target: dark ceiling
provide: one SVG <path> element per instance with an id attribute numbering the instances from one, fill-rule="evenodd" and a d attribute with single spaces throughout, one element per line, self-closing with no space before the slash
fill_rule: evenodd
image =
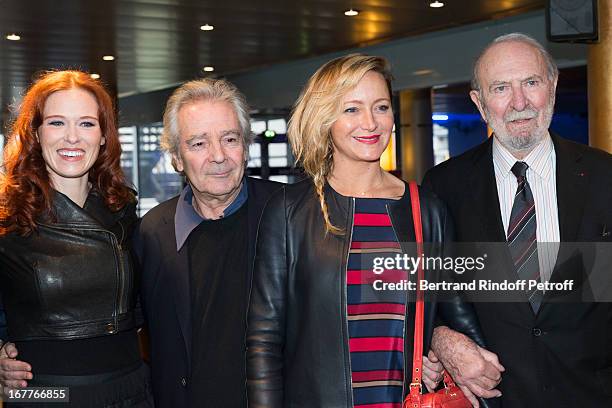
<path id="1" fill-rule="evenodd" d="M 184 0 L 0 0 L 0 99 L 3 109 L 25 88 L 37 70 L 74 67 L 101 74 L 103 80 L 120 94 L 138 93 L 171 85 L 203 74 L 201 69 L 208 64 L 214 66 L 216 75 L 223 75 L 266 65 L 416 34 L 529 11 L 544 7 L 545 0 L 444 0 L 445 7 L 435 9 L 429 7 L 430 0 L 359 0 L 355 1 L 315 0 L 192 1 Z M 345 17 L 342 11 L 350 7 L 362 11 L 357 17 Z M 8 41 L 5 36 L 12 33 L 20 35 L 21 41 Z M 214 31 L 202 31 L 198 28 L 204 24 L 214 24 Z M 115 55 L 115 61 L 102 61 L 102 55 Z"/>

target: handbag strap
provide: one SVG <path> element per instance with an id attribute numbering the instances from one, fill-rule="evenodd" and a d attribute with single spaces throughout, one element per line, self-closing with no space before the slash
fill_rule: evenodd
<path id="1" fill-rule="evenodd" d="M 413 357 L 412 380 L 410 386 L 410 394 L 414 396 L 422 393 L 422 384 L 423 346 L 424 306 L 423 294 L 420 288 L 420 282 L 423 278 L 423 273 L 422 262 L 418 261 L 417 267 L 416 305 L 413 351 Z M 417 256 L 423 258 L 423 239 L 421 215 L 420 203 L 418 187 L 415 181 L 410 181 L 409 186 L 413 221 L 416 239 Z"/>

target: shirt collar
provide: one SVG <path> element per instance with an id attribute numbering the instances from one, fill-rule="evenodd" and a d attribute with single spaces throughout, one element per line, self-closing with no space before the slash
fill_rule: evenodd
<path id="1" fill-rule="evenodd" d="M 548 134 L 542 142 L 537 145 L 527 156 L 524 160 L 534 172 L 535 174 L 541 178 L 548 178 L 551 173 L 554 169 L 552 157 L 555 155 L 554 146 L 551 138 Z"/>
<path id="2" fill-rule="evenodd" d="M 554 154 L 554 148 L 551 137 L 547 135 L 542 142 L 537 145 L 523 160 L 536 175 L 541 178 L 546 178 L 551 174 L 553 161 L 552 160 Z M 512 174 L 511 169 L 518 160 L 499 142 L 495 136 L 491 136 L 494 137 L 492 150 L 494 165 L 497 169 L 502 177 L 505 178 Z"/>
<path id="3" fill-rule="evenodd" d="M 191 232 L 203 221 L 209 220 L 199 215 L 193 206 L 192 202 L 193 198 L 193 192 L 189 183 L 182 191 L 178 200 L 174 220 L 177 252 L 183 247 Z M 243 178 L 242 185 L 238 195 L 230 205 L 224 210 L 223 217 L 227 217 L 231 215 L 241 208 L 243 204 L 247 201 L 248 195 L 248 190 L 246 178 Z"/>

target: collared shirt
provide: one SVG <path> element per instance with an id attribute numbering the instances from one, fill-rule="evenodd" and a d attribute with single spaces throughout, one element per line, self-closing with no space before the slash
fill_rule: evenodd
<path id="1" fill-rule="evenodd" d="M 182 191 L 179 197 L 174 219 L 177 250 L 178 251 L 182 248 L 191 233 L 199 224 L 207 219 L 199 215 L 193 206 L 193 192 L 189 183 Z M 223 217 L 227 217 L 234 213 L 244 205 L 248 197 L 247 179 L 243 177 L 242 185 L 238 195 L 223 212 Z"/>
<path id="2" fill-rule="evenodd" d="M 549 280 L 556 261 L 559 246 L 560 236 L 557 201 L 556 180 L 556 156 L 552 139 L 547 135 L 523 160 L 528 166 L 526 177 L 534 197 L 537 223 L 536 238 L 538 245 L 538 255 L 540 267 L 540 276 L 542 281 Z M 493 160 L 500 208 L 504 229 L 507 237 L 507 232 L 516 191 L 518 187 L 518 182 L 511 169 L 518 160 L 494 137 L 492 149 Z"/>

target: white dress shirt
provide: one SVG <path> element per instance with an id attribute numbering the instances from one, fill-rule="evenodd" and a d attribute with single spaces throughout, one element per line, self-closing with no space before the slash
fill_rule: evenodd
<path id="1" fill-rule="evenodd" d="M 544 283 L 549 280 L 555 264 L 558 252 L 560 238 L 556 184 L 556 155 L 551 138 L 548 134 L 523 160 L 528 166 L 526 177 L 534 197 L 537 227 L 536 236 L 541 279 Z M 519 183 L 510 168 L 518 161 L 494 136 L 492 152 L 500 209 L 506 237 L 515 195 Z"/>

